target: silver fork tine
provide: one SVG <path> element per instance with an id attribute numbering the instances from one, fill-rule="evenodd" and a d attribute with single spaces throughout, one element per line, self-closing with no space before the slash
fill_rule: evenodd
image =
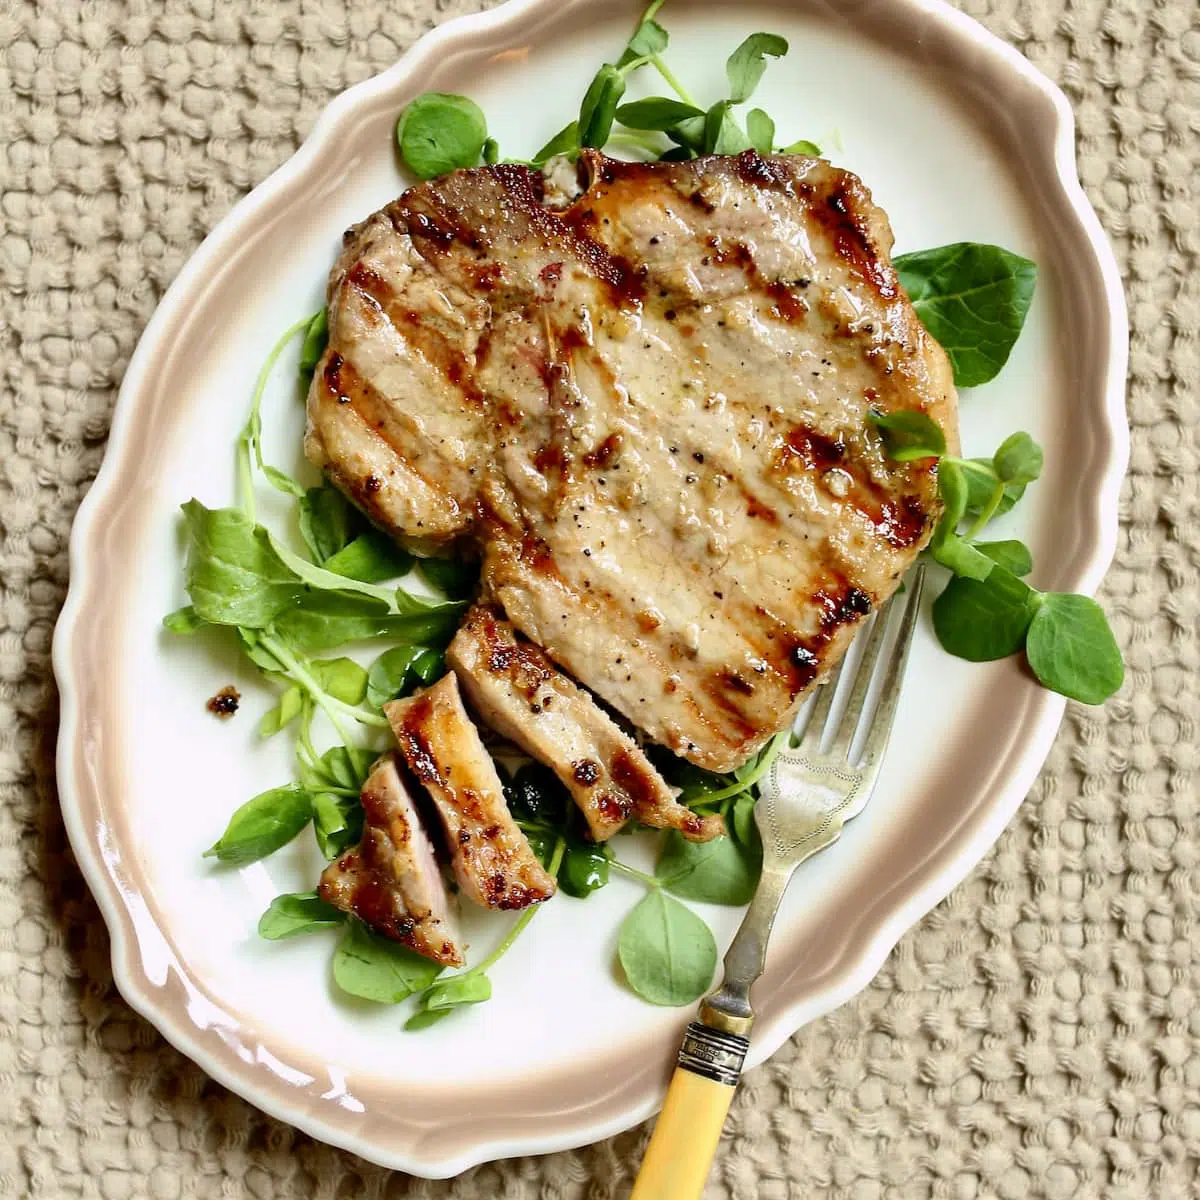
<path id="1" fill-rule="evenodd" d="M 886 667 L 877 705 L 870 724 L 860 769 L 866 777 L 866 790 L 870 789 L 880 759 L 889 739 L 899 700 L 900 685 L 911 647 L 913 630 L 919 614 L 925 571 L 923 563 L 910 573 L 904 609 L 894 651 Z"/>
<path id="2" fill-rule="evenodd" d="M 832 756 L 843 755 L 848 761 L 854 739 L 859 727 L 870 686 L 881 651 L 888 622 L 894 601 L 894 597 L 877 613 L 856 672 L 852 689 L 843 712 L 840 723 L 828 753 Z"/>
<path id="3" fill-rule="evenodd" d="M 834 697 L 836 693 L 844 665 L 844 657 L 838 663 L 819 689 L 799 745 L 806 745 L 813 750 L 818 750 L 825 730 Z"/>

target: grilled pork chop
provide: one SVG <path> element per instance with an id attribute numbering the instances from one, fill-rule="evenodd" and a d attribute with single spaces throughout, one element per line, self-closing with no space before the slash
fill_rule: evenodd
<path id="1" fill-rule="evenodd" d="M 454 872 L 463 891 L 480 906 L 492 909 L 518 910 L 551 897 L 557 889 L 554 880 L 544 869 L 509 812 L 497 771 L 462 703 L 455 675 L 451 672 L 429 688 L 413 696 L 386 704 L 384 709 L 411 771 L 430 793 L 446 831 Z"/>
<path id="2" fill-rule="evenodd" d="M 556 208 L 541 173 L 508 163 L 464 171 L 415 187 L 349 233 L 329 289 L 330 342 L 309 392 L 307 454 L 378 522 L 418 549 L 472 542 L 482 550 L 484 590 L 521 632 L 657 742 L 713 771 L 733 769 L 790 719 L 805 692 L 841 654 L 861 619 L 889 595 L 930 535 L 938 507 L 934 460 L 900 464 L 888 459 L 869 413 L 914 410 L 930 414 L 956 443 L 956 401 L 948 359 L 922 327 L 889 261 L 893 235 L 859 179 L 814 158 L 745 154 L 675 163 L 630 164 L 586 150 L 579 161 L 583 194 Z"/>
<path id="3" fill-rule="evenodd" d="M 600 842 L 615 834 L 632 815 L 644 825 L 678 829 L 691 840 L 706 841 L 725 832 L 720 816 L 701 817 L 677 801 L 675 792 L 662 778 L 633 740 L 580 688 L 560 672 L 541 649 L 519 636 L 494 608 L 474 606 L 450 645 L 446 658 L 477 712 L 497 731 L 555 772 L 584 814 L 593 837 Z"/>
<path id="4" fill-rule="evenodd" d="M 319 896 L 339 909 L 355 915 L 386 936 L 445 966 L 461 966 L 464 960 L 457 920 L 431 843 L 398 772 L 394 754 L 388 754 L 377 762 L 360 792 L 366 821 L 361 841 L 328 866 L 320 877 Z"/>

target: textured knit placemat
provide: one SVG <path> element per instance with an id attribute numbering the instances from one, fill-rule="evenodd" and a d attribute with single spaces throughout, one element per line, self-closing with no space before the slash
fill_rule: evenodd
<path id="1" fill-rule="evenodd" d="M 1200 221 L 1193 184 L 1200 164 L 1200 12 L 1194 0 L 966 0 L 964 6 L 1066 88 L 1078 115 L 1081 177 L 1115 245 L 1127 283 L 1133 335 L 1129 405 L 1134 444 L 1118 558 L 1103 594 L 1128 657 L 1129 683 L 1103 711 L 1072 707 L 1047 769 L 1011 828 L 968 880 L 903 940 L 873 985 L 837 1013 L 810 1026 L 746 1081 L 736 1100 L 708 1198 L 1122 1197 L 1164 1200 L 1200 1195 L 1200 849 L 1197 720 L 1200 715 L 1199 399 Z M 390 64 L 429 25 L 487 0 L 44 0 L 0 0 L 0 267 L 4 288 L 0 364 L 0 1197 L 71 1197 L 427 1197 L 606 1200 L 627 1195 L 646 1129 L 577 1152 L 483 1167 L 449 1183 L 427 1183 L 382 1171 L 272 1121 L 210 1081 L 124 1005 L 111 982 L 106 932 L 65 843 L 51 772 L 56 713 L 48 645 L 67 582 L 66 543 L 74 510 L 99 466 L 115 391 L 140 331 L 178 268 L 230 205 L 291 154 L 332 95 Z"/>

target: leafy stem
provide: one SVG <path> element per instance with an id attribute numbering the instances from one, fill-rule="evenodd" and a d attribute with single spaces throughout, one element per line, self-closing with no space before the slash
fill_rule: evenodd
<path id="1" fill-rule="evenodd" d="M 658 889 L 662 885 L 655 877 L 630 866 L 614 858 L 610 864 L 612 868 L 624 875 L 641 883 L 649 889 Z"/>
<path id="2" fill-rule="evenodd" d="M 659 54 L 648 56 L 656 69 L 668 85 L 684 103 L 695 106 L 697 102 L 673 73 Z"/>
<path id="3" fill-rule="evenodd" d="M 274 367 L 287 344 L 299 333 L 307 330 L 318 314 L 311 314 L 290 326 L 274 343 L 259 371 L 252 396 L 251 411 L 238 441 L 239 476 L 243 493 L 242 508 L 252 523 L 255 518 L 255 504 L 253 492 L 252 455 L 254 464 L 270 477 L 281 473 L 269 471 L 264 462 L 261 445 L 261 406 L 266 387 Z"/>
<path id="4" fill-rule="evenodd" d="M 766 774 L 774 760 L 787 742 L 791 730 L 785 730 L 777 735 L 769 742 L 752 769 L 744 778 L 705 795 L 703 802 L 706 807 L 711 807 L 727 799 L 749 791 Z"/>
<path id="5" fill-rule="evenodd" d="M 259 636 L 260 645 L 284 667 L 287 674 L 309 694 L 314 702 L 322 708 L 343 743 L 350 743 L 338 716 L 348 716 L 364 725 L 385 729 L 390 726 L 383 716 L 355 706 L 347 704 L 328 694 L 313 677 L 305 665 L 278 639 L 263 631 Z"/>
<path id="6" fill-rule="evenodd" d="M 1006 489 L 1004 481 L 998 480 L 986 504 L 963 536 L 968 541 L 974 541 L 996 515 L 1001 504 L 1004 499 Z"/>
<path id="7" fill-rule="evenodd" d="M 525 909 L 499 945 L 481 962 L 474 967 L 463 973 L 464 977 L 483 974 L 501 958 L 512 946 L 540 909 L 535 905 Z M 557 876 L 567 847 L 566 839 L 559 835 L 546 870 L 552 878 Z"/>

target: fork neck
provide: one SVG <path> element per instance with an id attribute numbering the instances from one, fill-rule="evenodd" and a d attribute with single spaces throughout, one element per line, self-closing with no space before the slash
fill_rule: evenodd
<path id="1" fill-rule="evenodd" d="M 702 1023 L 712 1028 L 747 1038 L 754 1022 L 754 1014 L 750 1000 L 750 990 L 764 970 L 767 943 L 775 917 L 794 868 L 777 864 L 764 864 L 758 887 L 744 919 L 724 959 L 725 970 L 722 985 L 701 1004 L 700 1013 Z"/>

